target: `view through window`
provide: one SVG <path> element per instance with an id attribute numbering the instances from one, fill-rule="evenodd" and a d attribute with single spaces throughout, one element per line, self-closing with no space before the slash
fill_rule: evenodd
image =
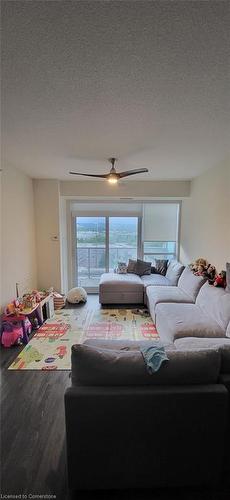
<path id="1" fill-rule="evenodd" d="M 162 242 L 158 241 L 154 242 L 150 241 L 152 242 L 144 242 L 143 247 L 144 260 L 150 262 L 154 262 L 155 259 L 164 259 L 171 260 L 175 258 L 176 256 L 176 242 L 174 241 L 164 241 Z"/>
<path id="2" fill-rule="evenodd" d="M 128 262 L 128 258 L 137 258 L 138 238 L 138 217 L 129 217 L 123 216 L 115 217 L 76 217 L 76 284 L 87 289 L 96 289 L 99 283 L 101 274 L 105 272 L 113 272 L 116 267 L 118 262 Z"/>

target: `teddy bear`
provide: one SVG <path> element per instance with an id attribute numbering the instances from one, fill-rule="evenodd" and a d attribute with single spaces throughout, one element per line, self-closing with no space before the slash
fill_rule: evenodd
<path id="1" fill-rule="evenodd" d="M 194 274 L 202 275 L 207 268 L 208 268 L 209 264 L 207 260 L 203 258 L 197 258 L 194 263 L 190 264 L 190 266 L 189 266 L 191 270 Z"/>
<path id="2" fill-rule="evenodd" d="M 209 265 L 206 271 L 206 275 L 208 279 L 209 284 L 213 284 L 215 280 L 216 276 L 216 270 L 215 266 L 214 266 L 210 264 Z"/>
<path id="3" fill-rule="evenodd" d="M 215 280 L 213 284 L 214 286 L 219 287 L 225 288 L 226 286 L 226 271 L 222 270 L 215 278 Z"/>

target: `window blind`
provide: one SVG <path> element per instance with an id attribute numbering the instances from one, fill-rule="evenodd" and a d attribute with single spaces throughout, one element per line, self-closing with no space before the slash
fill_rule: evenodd
<path id="1" fill-rule="evenodd" d="M 143 205 L 143 241 L 177 241 L 178 222 L 179 204 L 177 203 L 147 203 Z"/>

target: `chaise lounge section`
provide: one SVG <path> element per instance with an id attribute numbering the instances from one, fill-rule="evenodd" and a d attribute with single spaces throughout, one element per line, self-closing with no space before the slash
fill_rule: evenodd
<path id="1" fill-rule="evenodd" d="M 158 274 L 152 274 L 140 276 L 132 273 L 123 274 L 111 273 L 106 273 L 102 274 L 99 286 L 99 302 L 102 304 L 141 304 L 146 302 L 146 291 L 149 286 L 162 286 L 166 287 L 171 286 L 176 286 L 180 276 L 184 269 L 183 265 L 176 261 L 172 261 L 169 265 L 165 276 Z"/>

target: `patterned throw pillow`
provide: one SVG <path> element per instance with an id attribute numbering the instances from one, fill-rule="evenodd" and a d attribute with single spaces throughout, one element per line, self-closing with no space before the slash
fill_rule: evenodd
<path id="1" fill-rule="evenodd" d="M 156 271 L 157 273 L 162 275 L 165 276 L 167 271 L 168 261 L 169 260 L 165 260 L 155 259 L 155 263 Z"/>
<path id="2" fill-rule="evenodd" d="M 117 269 L 117 274 L 125 274 L 127 273 L 127 269 L 128 267 L 126 263 L 122 262 L 118 262 Z"/>
<path id="3" fill-rule="evenodd" d="M 137 259 L 136 274 L 140 276 L 146 275 L 150 275 L 151 273 L 151 262 L 147 262 L 139 259 Z"/>

